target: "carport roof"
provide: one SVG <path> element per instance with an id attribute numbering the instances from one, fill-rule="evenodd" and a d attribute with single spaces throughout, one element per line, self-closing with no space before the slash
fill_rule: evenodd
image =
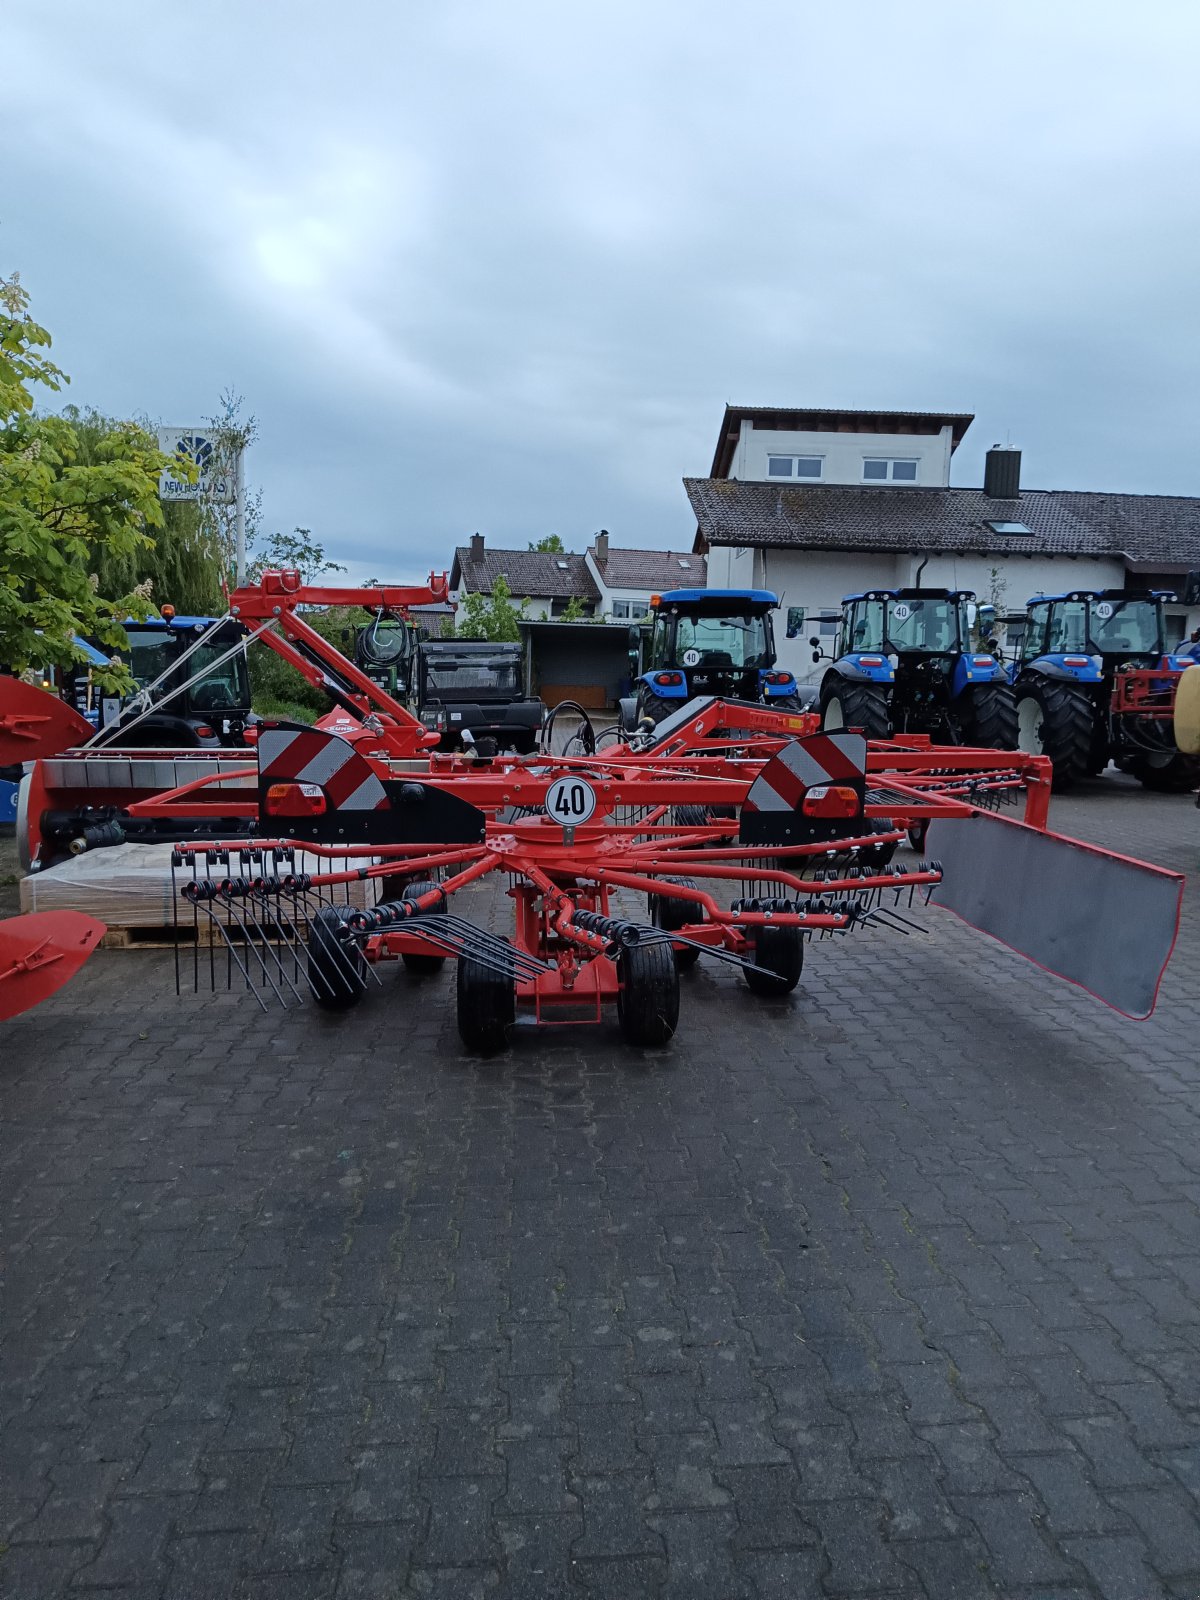
<path id="1" fill-rule="evenodd" d="M 1057 554 L 1115 558 L 1160 565 L 1169 570 L 1200 568 L 1200 498 L 1095 492 L 1023 490 L 1018 498 L 1001 500 L 987 496 L 981 488 L 904 488 L 844 485 L 781 486 L 774 483 L 688 478 L 683 482 L 697 520 L 696 550 L 713 545 L 878 551 L 937 550 L 1010 555 Z M 1026 534 L 1000 534 L 988 523 L 1017 523 L 1029 528 Z"/>

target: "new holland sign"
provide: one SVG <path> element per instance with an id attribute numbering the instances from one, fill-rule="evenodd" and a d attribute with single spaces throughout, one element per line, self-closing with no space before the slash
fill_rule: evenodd
<path id="1" fill-rule="evenodd" d="M 200 427 L 183 427 L 174 429 L 159 429 L 159 449 L 165 454 L 194 462 L 198 470 L 196 481 L 190 482 L 164 471 L 160 479 L 160 499 L 177 501 L 203 499 L 225 504 L 232 504 L 236 498 L 235 474 L 221 459 L 218 440 L 213 431 Z"/>

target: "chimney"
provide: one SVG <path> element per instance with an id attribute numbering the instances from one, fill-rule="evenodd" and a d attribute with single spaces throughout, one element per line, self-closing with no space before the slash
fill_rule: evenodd
<path id="1" fill-rule="evenodd" d="M 1015 447 L 996 444 L 988 450 L 985 461 L 984 492 L 987 497 L 999 499 L 1019 499 L 1020 483 L 1021 451 Z"/>
<path id="2" fill-rule="evenodd" d="M 484 555 L 485 540 L 483 535 L 477 532 L 471 536 L 470 547 L 471 556 L 472 560 L 477 561 L 482 560 Z"/>
<path id="3" fill-rule="evenodd" d="M 596 535 L 595 542 L 596 562 L 601 566 L 605 565 L 608 557 L 609 537 L 608 530 L 603 529 Z"/>

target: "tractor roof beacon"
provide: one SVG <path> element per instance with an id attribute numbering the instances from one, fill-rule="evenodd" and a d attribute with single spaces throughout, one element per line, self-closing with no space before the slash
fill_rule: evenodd
<path id="1" fill-rule="evenodd" d="M 1014 750 L 1018 738 L 1015 702 L 989 632 L 995 609 L 977 605 L 973 591 L 935 588 L 872 589 L 843 598 L 838 650 L 823 678 L 820 693 L 822 724 L 827 730 L 856 726 L 877 740 L 896 734 L 924 734 L 941 743 Z M 819 637 L 813 636 L 814 662 L 823 659 Z M 979 632 L 980 643 L 972 644 L 972 628 Z"/>
<path id="2" fill-rule="evenodd" d="M 793 674 L 777 668 L 771 615 L 780 605 L 775 592 L 758 589 L 711 589 L 685 588 L 650 597 L 651 631 L 644 664 L 647 668 L 636 681 L 634 694 L 621 702 L 621 723 L 628 731 L 651 728 L 698 696 L 716 695 L 793 710 L 802 708 Z"/>

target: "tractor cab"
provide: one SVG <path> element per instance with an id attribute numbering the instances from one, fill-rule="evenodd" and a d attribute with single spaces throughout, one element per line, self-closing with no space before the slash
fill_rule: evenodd
<path id="1" fill-rule="evenodd" d="M 245 651 L 236 649 L 246 630 L 235 621 L 199 616 L 179 616 L 167 605 L 160 617 L 144 621 L 127 620 L 122 624 L 129 648 L 116 652 L 128 667 L 137 688 L 134 694 L 123 699 L 99 691 L 86 664 L 64 675 L 63 695 L 98 728 L 118 726 L 104 742 L 125 748 L 205 748 L 243 745 L 246 726 L 253 721 L 250 681 Z M 148 709 L 151 713 L 126 732 L 124 727 Z"/>
<path id="2" fill-rule="evenodd" d="M 1164 603 L 1175 598 L 1171 591 L 1146 591 L 1098 590 L 1034 596 L 1028 603 L 1026 624 L 1017 669 L 1048 665 L 1077 682 L 1096 683 L 1123 665 L 1146 667 L 1174 665 L 1174 657 L 1164 659 L 1165 635 Z"/>
<path id="3" fill-rule="evenodd" d="M 708 695 L 796 707 L 799 703 L 794 675 L 777 669 L 771 614 L 780 604 L 774 592 L 760 590 L 681 589 L 650 597 L 651 632 L 645 660 L 648 669 L 637 682 L 635 724 L 648 717 L 656 723 L 694 697 Z"/>

